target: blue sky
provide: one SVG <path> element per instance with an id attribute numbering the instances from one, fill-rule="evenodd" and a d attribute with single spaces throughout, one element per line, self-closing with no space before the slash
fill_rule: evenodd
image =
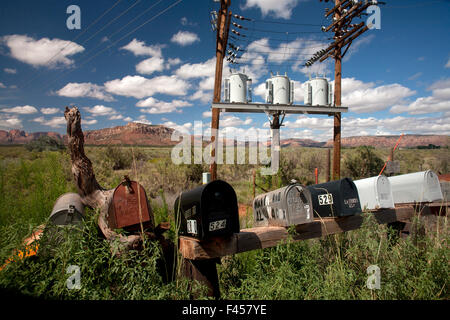
<path id="1" fill-rule="evenodd" d="M 131 121 L 164 125 L 193 131 L 194 121 L 203 121 L 204 133 L 208 134 L 215 62 L 215 32 L 211 32 L 210 11 L 219 9 L 219 4 L 211 0 L 182 1 L 170 0 L 148 0 L 44 1 L 1 0 L 0 9 L 0 130 L 21 129 L 29 132 L 42 131 L 65 132 L 64 106 L 77 105 L 81 111 L 83 130 L 89 130 L 123 125 Z M 370 30 L 354 42 L 344 58 L 342 104 L 350 108 L 343 116 L 343 136 L 413 133 L 420 134 L 450 134 L 450 1 L 386 0 L 387 5 L 381 7 L 381 30 Z M 323 13 L 330 4 L 314 0 L 231 0 L 231 11 L 255 21 L 232 20 L 249 29 L 241 32 L 248 37 L 229 40 L 247 50 L 233 68 L 246 72 L 253 80 L 254 101 L 264 101 L 263 84 L 272 72 L 286 73 L 295 83 L 295 104 L 303 104 L 303 84 L 311 74 L 318 72 L 334 80 L 334 64 L 331 60 L 308 69 L 302 66 L 311 54 L 330 43 L 330 34 L 320 33 L 320 26 L 329 24 Z M 288 115 L 282 130 L 282 137 L 308 138 L 324 141 L 332 138 L 332 117 Z M 268 129 L 266 115 L 222 113 L 220 126 L 241 136 L 248 135 L 255 129 Z M 68 5 L 78 5 L 81 11 L 81 30 L 69 30 L 66 25 Z M 225 63 L 224 76 L 228 76 L 230 67 Z"/>

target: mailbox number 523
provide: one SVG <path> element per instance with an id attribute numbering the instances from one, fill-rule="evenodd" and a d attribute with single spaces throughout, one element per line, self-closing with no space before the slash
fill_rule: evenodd
<path id="1" fill-rule="evenodd" d="M 331 193 L 327 193 L 329 194 L 323 194 L 318 196 L 319 205 L 328 205 L 333 204 L 333 198 Z"/>

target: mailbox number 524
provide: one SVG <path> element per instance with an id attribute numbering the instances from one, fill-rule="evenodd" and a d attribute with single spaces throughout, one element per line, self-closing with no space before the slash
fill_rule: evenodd
<path id="1" fill-rule="evenodd" d="M 331 193 L 327 193 L 329 194 L 323 194 L 318 196 L 319 205 L 328 205 L 333 204 L 333 198 Z"/>

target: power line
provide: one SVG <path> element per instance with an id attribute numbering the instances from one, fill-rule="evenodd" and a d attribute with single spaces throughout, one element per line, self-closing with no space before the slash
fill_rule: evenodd
<path id="1" fill-rule="evenodd" d="M 267 52 L 251 51 L 247 51 L 244 53 L 249 54 L 263 54 L 272 55 L 272 54 L 279 55 L 283 55 L 284 57 L 285 53 L 283 52 Z M 290 54 L 294 54 L 298 56 L 311 56 L 315 54 L 311 54 L 295 53 L 288 53 Z"/>
<path id="2" fill-rule="evenodd" d="M 138 19 L 157 5 L 164 0 L 160 0 L 158 1 L 149 7 L 140 14 L 131 20 L 126 24 L 117 30 L 113 32 L 106 36 L 108 39 L 112 37 L 121 31 L 129 25 Z M 101 42 L 99 43 L 87 53 L 84 55 L 86 58 L 96 51 L 96 49 L 103 45 L 105 43 Z"/>
<path id="3" fill-rule="evenodd" d="M 242 60 L 240 61 L 246 60 L 244 61 L 262 60 L 274 61 L 289 62 L 302 62 L 307 60 L 305 59 L 276 59 L 270 58 L 270 59 L 266 57 L 260 58 L 259 57 L 253 58 L 246 58 L 238 57 L 237 60 Z"/>
<path id="4" fill-rule="evenodd" d="M 254 39 L 258 40 L 266 38 L 271 41 L 284 42 L 286 41 L 286 39 L 274 38 L 264 36 L 264 37 L 248 35 L 245 37 L 246 39 L 239 38 L 233 35 L 230 35 L 229 37 L 234 40 L 239 41 L 244 41 L 248 42 L 247 38 L 248 39 Z M 302 41 L 319 41 L 323 39 L 316 39 L 318 40 L 311 39 L 307 39 L 303 40 L 302 38 Z M 297 37 L 296 41 L 298 39 Z M 295 41 L 294 39 L 293 41 Z"/>
<path id="5" fill-rule="evenodd" d="M 108 13 L 122 1 L 123 0 L 118 0 L 108 9 L 102 14 L 93 22 L 80 33 L 76 36 L 70 41 L 58 52 L 43 64 L 46 65 L 50 62 L 56 57 L 70 45 L 71 45 L 81 36 L 85 33 L 94 25 L 99 21 Z M 35 70 L 35 71 L 29 79 L 31 79 L 25 83 L 23 87 L 26 88 L 30 83 L 36 79 L 39 75 L 38 74 L 36 78 L 36 75 L 38 72 L 38 70 Z"/>
<path id="6" fill-rule="evenodd" d="M 314 46 L 310 46 L 300 47 L 299 48 L 295 47 L 289 47 L 288 50 L 304 50 L 316 48 L 322 48 L 327 46 L 329 44 L 324 43 L 323 44 Z M 252 46 L 256 46 L 261 47 L 272 49 L 280 49 L 280 46 L 279 48 L 275 48 L 269 45 L 265 45 L 258 43 L 255 41 L 251 43 Z M 319 42 L 315 40 L 311 41 L 306 41 L 309 42 Z M 236 40 L 239 41 L 241 40 Z"/>
<path id="7" fill-rule="evenodd" d="M 263 20 L 255 19 L 251 19 L 252 21 L 261 22 L 259 23 L 276 24 L 289 25 L 306 26 L 318 26 L 320 27 L 322 25 L 315 24 L 297 23 L 290 22 L 272 21 Z"/>
<path id="8" fill-rule="evenodd" d="M 270 30 L 251 28 L 247 28 L 247 30 L 259 32 L 269 33 L 284 34 L 288 33 L 291 34 L 321 34 L 324 32 L 320 31 L 280 31 Z M 233 32 L 233 29 L 232 30 Z"/>
<path id="9" fill-rule="evenodd" d="M 84 41 L 82 42 L 85 43 L 91 39 L 99 33 L 110 25 L 125 14 L 135 6 L 143 0 L 137 0 L 136 2 L 129 7 L 123 12 L 119 15 L 117 16 L 107 24 L 104 26 L 90 37 Z"/>
<path id="10" fill-rule="evenodd" d="M 181 2 L 184 0 L 178 0 L 165 9 L 161 11 L 134 29 L 117 40 L 107 47 L 100 51 L 96 54 L 92 56 L 88 59 L 83 62 L 79 67 L 83 66 L 90 61 L 106 50 L 110 48 L 126 37 L 137 31 L 137 30 L 141 28 L 148 23 L 152 21 Z M 57 80 L 63 76 L 66 75 L 74 70 L 75 69 L 71 69 L 68 73 L 64 74 L 61 74 L 61 76 L 57 78 L 49 84 L 52 84 Z"/>

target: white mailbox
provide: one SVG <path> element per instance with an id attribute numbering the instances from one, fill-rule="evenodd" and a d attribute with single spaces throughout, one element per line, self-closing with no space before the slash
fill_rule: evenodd
<path id="1" fill-rule="evenodd" d="M 394 199 L 394 203 L 430 202 L 443 199 L 443 197 L 438 177 L 432 170 L 425 171 L 389 177 Z"/>
<path id="2" fill-rule="evenodd" d="M 353 181 L 357 188 L 359 196 L 362 209 L 394 208 L 394 203 L 392 191 L 390 183 L 388 178 L 383 175 L 377 176 Z"/>

